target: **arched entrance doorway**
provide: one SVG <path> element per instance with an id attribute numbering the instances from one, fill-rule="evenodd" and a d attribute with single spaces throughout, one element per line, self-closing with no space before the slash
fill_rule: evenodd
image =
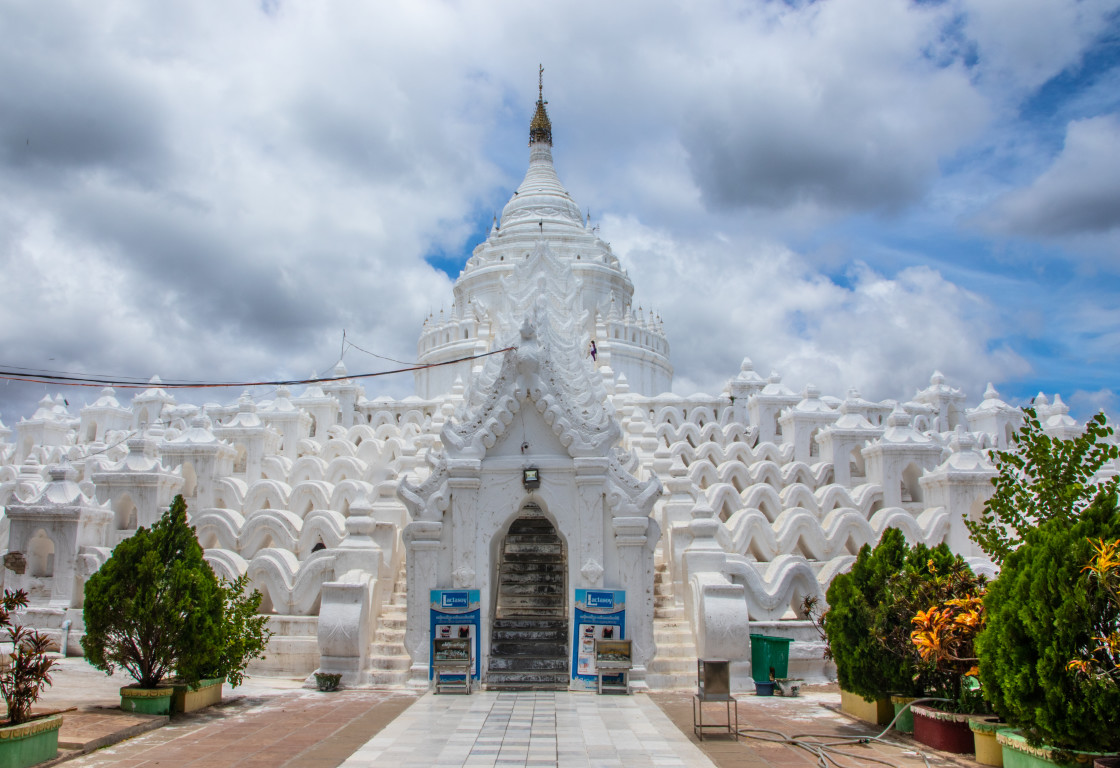
<path id="1" fill-rule="evenodd" d="M 564 543 L 550 520 L 534 507 L 527 507 L 512 524 L 501 546 L 496 565 L 496 596 L 486 688 L 500 690 L 561 690 L 569 688 L 569 669 L 567 585 L 567 558 Z"/>

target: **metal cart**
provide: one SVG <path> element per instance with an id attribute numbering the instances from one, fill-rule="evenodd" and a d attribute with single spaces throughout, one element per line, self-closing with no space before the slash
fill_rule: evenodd
<path id="1" fill-rule="evenodd" d="M 471 694 L 471 676 L 473 664 L 471 642 L 469 638 L 438 638 L 433 641 L 433 651 L 432 666 L 435 690 L 436 694 L 448 691 Z"/>
<path id="2" fill-rule="evenodd" d="M 693 700 L 693 715 L 694 733 L 703 741 L 706 729 L 718 729 L 734 736 L 738 741 L 738 721 L 737 700 L 730 694 L 730 684 L 729 661 L 723 660 L 697 660 L 697 679 L 698 691 Z M 705 723 L 703 719 L 704 705 L 708 703 L 723 703 L 726 708 L 726 718 L 725 722 Z"/>
<path id="3" fill-rule="evenodd" d="M 595 659 L 597 679 L 597 690 L 599 694 L 606 692 L 620 692 L 629 695 L 629 673 L 632 667 L 631 640 L 595 640 Z M 604 680 L 608 678 L 621 678 L 621 683 L 614 680 Z"/>

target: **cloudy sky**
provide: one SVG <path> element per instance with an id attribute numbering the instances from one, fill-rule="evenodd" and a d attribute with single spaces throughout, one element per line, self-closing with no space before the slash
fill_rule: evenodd
<path id="1" fill-rule="evenodd" d="M 1101 407 L 1120 413 L 1120 0 L 788 0 L 668 4 L 638 0 L 603 3 L 290 1 L 177 3 L 0 0 L 0 367 L 148 378 L 242 381 L 306 376 L 328 371 L 339 358 L 343 332 L 361 348 L 400 360 L 413 360 L 422 318 L 450 302 L 452 279 L 517 185 L 527 165 L 527 131 L 543 62 L 558 172 L 631 273 L 640 303 L 661 313 L 672 345 L 676 392 L 719 391 L 746 355 L 797 390 L 809 382 L 837 395 L 856 385 L 867 398 L 910 398 L 938 368 L 976 404 L 989 380 L 1013 403 L 1058 390 L 1081 418 Z M 10 427 L 46 393 L 64 392 L 74 411 L 98 391 L 0 382 L 0 417 Z M 352 374 L 397 367 L 351 348 L 344 357 Z M 370 380 L 367 395 L 411 393 L 408 375 Z M 233 390 L 179 395 L 181 400 L 234 400 Z"/>

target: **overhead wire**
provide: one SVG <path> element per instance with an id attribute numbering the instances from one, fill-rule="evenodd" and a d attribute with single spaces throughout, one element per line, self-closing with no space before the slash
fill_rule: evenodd
<path id="1" fill-rule="evenodd" d="M 23 373 L 30 370 L 14 366 L 0 367 L 0 380 L 19 381 L 66 386 L 101 387 L 110 386 L 123 389 L 143 389 L 152 388 L 175 389 L 242 388 L 265 386 L 276 387 L 372 378 L 411 372 L 461 363 L 483 358 L 515 350 L 517 346 L 509 346 L 500 349 L 441 362 L 413 365 L 393 370 L 316 378 L 230 382 L 183 381 L 156 382 L 146 381 L 141 383 L 137 377 L 122 376 L 108 377 L 93 377 L 74 374 L 53 374 L 40 371 Z"/>
<path id="2" fill-rule="evenodd" d="M 416 364 L 409 362 L 401 361 L 396 359 L 374 353 L 356 344 L 355 344 L 344 336 L 344 343 L 345 347 L 353 348 L 359 351 L 378 359 L 384 360 L 395 363 L 399 365 L 411 366 Z"/>

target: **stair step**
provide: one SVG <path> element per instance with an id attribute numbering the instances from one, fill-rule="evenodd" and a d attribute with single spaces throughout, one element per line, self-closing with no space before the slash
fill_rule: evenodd
<path id="1" fill-rule="evenodd" d="M 562 590 L 565 580 L 565 574 L 559 569 L 548 571 L 537 570 L 516 572 L 508 570 L 500 575 L 500 584 L 505 585 L 553 585 Z"/>
<path id="2" fill-rule="evenodd" d="M 548 642 L 536 641 L 532 642 L 516 641 L 499 641 L 491 643 L 491 658 L 567 658 L 567 644 L 562 642 Z"/>
<path id="3" fill-rule="evenodd" d="M 558 678 L 553 681 L 498 681 L 486 684 L 485 689 L 490 691 L 505 692 L 548 691 L 564 691 L 569 690 L 568 678 L 565 676 L 562 680 Z"/>
<path id="4" fill-rule="evenodd" d="M 567 622 L 565 618 L 545 619 L 528 619 L 504 617 L 495 620 L 492 627 L 496 630 L 552 630 L 567 631 Z"/>
<path id="5" fill-rule="evenodd" d="M 406 655 L 401 656 L 397 655 L 390 656 L 378 655 L 371 657 L 370 666 L 371 669 L 389 670 L 408 670 L 411 666 L 411 658 Z"/>
<path id="6" fill-rule="evenodd" d="M 566 573 L 563 543 L 547 518 L 520 518 L 512 524 L 502 546 L 496 614 L 492 627 L 487 687 L 498 690 L 563 689 L 568 686 L 568 626 L 566 618 Z"/>
<path id="7" fill-rule="evenodd" d="M 520 608 L 545 609 L 562 610 L 564 605 L 564 595 L 502 595 L 501 604 L 506 610 Z"/>
<path id="8" fill-rule="evenodd" d="M 407 685 L 410 675 L 409 669 L 399 670 L 389 670 L 379 669 L 374 666 L 370 672 L 370 684 L 374 686 L 395 687 L 399 687 Z"/>
<path id="9" fill-rule="evenodd" d="M 371 685 L 380 686 L 403 686 L 408 684 L 412 662 L 404 645 L 405 630 L 407 625 L 407 596 L 406 562 L 402 559 L 393 591 L 388 601 L 382 605 L 377 627 L 370 647 L 369 680 Z"/>
<path id="10" fill-rule="evenodd" d="M 562 618 L 564 613 L 553 609 L 543 609 L 521 608 L 520 609 L 507 611 L 502 614 L 502 618 L 517 620 L 538 620 Z"/>
<path id="11" fill-rule="evenodd" d="M 515 629 L 499 630 L 495 628 L 491 634 L 491 642 L 498 642 L 502 641 L 515 642 L 540 641 L 551 642 L 567 642 L 567 631 L 563 629 Z"/>
<path id="12" fill-rule="evenodd" d="M 562 576 L 565 571 L 562 558 L 555 558 L 551 555 L 542 560 L 521 558 L 516 560 L 503 561 L 501 575 L 510 574 L 558 574 Z"/>
<path id="13" fill-rule="evenodd" d="M 518 596 L 523 597 L 540 596 L 564 598 L 564 591 L 562 585 L 554 584 L 516 583 L 511 584 L 503 583 L 498 593 L 503 596 Z"/>
<path id="14" fill-rule="evenodd" d="M 505 540 L 507 549 L 510 545 L 537 544 L 562 545 L 561 539 L 554 533 L 523 533 L 517 534 L 511 533 L 506 536 Z"/>
<path id="15" fill-rule="evenodd" d="M 648 662 L 647 668 L 651 672 L 663 674 L 685 674 L 691 672 L 695 677 L 696 665 L 696 658 L 682 659 L 666 659 L 659 656 Z"/>
<path id="16" fill-rule="evenodd" d="M 503 565 L 507 562 L 511 564 L 545 564 L 554 566 L 563 566 L 564 558 L 562 552 L 540 552 L 510 551 L 503 554 Z"/>

